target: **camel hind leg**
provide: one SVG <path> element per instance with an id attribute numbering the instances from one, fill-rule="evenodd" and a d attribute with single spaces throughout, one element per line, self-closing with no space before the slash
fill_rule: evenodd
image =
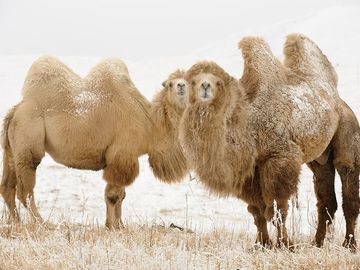
<path id="1" fill-rule="evenodd" d="M 3 159 L 3 171 L 1 184 L 0 189 L 2 196 L 9 211 L 9 222 L 16 221 L 20 221 L 19 215 L 17 210 L 15 201 L 16 189 L 17 182 L 15 170 L 14 163 L 10 149 L 5 149 Z"/>
<path id="2" fill-rule="evenodd" d="M 336 132 L 333 138 L 332 143 L 334 150 L 334 165 L 341 178 L 342 186 L 342 195 L 343 201 L 342 206 L 346 223 L 346 230 L 345 239 L 343 243 L 343 246 L 347 247 L 354 251 L 356 250 L 355 227 L 357 218 L 359 214 L 360 201 L 359 196 L 359 183 L 360 161 L 360 128 L 355 116 L 349 107 L 344 103 L 343 110 L 340 121 L 338 130 Z"/>
<path id="3" fill-rule="evenodd" d="M 36 104 L 29 102 L 20 104 L 17 109 L 13 119 L 9 127 L 8 135 L 13 155 L 17 180 L 17 197 L 25 207 L 29 210 L 31 217 L 37 221 L 42 222 L 42 219 L 38 211 L 35 203 L 34 190 L 36 179 L 36 169 L 44 156 L 45 152 L 44 148 L 45 136 L 45 131 L 43 119 L 37 113 Z"/>
<path id="4" fill-rule="evenodd" d="M 337 207 L 337 203 L 334 184 L 335 180 L 335 168 L 333 164 L 333 158 L 331 154 L 324 165 L 316 161 L 311 162 L 307 164 L 313 173 L 314 187 L 317 200 L 318 218 L 318 225 L 315 237 L 316 246 L 320 247 L 322 246 L 325 238 L 328 226 L 332 224 Z"/>

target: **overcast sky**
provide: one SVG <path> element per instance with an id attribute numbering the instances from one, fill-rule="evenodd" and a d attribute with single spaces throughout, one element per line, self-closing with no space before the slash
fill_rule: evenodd
<path id="1" fill-rule="evenodd" d="M 223 1 L 187 0 L 176 1 L 156 0 L 147 1 L 131 0 L 120 1 L 64 0 L 59 1 L 41 0 L 0 0 L 0 54 L 41 54 L 48 53 L 58 55 L 116 56 L 136 60 L 183 55 L 206 46 L 214 42 L 243 31 L 248 28 L 258 27 L 260 17 L 262 24 L 270 24 L 281 21 L 294 19 L 305 14 L 310 14 L 325 6 L 344 3 L 340 0 L 321 0 L 317 1 L 309 0 L 246 1 L 234 0 Z M 283 12 L 285 5 L 287 12 Z"/>

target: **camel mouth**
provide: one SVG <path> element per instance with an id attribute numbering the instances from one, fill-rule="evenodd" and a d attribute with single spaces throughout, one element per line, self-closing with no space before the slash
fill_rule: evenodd
<path id="1" fill-rule="evenodd" d="M 186 92 L 184 91 L 186 90 L 182 89 L 177 91 L 177 95 L 182 96 L 184 96 Z"/>

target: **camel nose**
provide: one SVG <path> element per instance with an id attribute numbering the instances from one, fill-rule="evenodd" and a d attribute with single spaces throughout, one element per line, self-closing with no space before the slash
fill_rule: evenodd
<path id="1" fill-rule="evenodd" d="M 201 85 L 203 89 L 204 88 L 206 91 L 207 89 L 210 85 L 211 84 L 207 82 L 203 82 Z"/>
<path id="2" fill-rule="evenodd" d="M 178 85 L 176 85 L 180 88 L 181 88 L 185 87 L 185 83 L 178 83 Z"/>

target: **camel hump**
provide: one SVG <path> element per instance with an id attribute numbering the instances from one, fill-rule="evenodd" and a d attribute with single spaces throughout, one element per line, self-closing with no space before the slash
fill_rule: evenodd
<path id="1" fill-rule="evenodd" d="M 78 78 L 78 76 L 67 66 L 57 58 L 52 56 L 45 55 L 41 57 L 34 61 L 29 70 L 26 77 L 22 93 L 24 97 L 31 89 L 45 88 L 52 84 L 63 84 L 70 81 L 75 77 Z"/>
<path id="2" fill-rule="evenodd" d="M 273 54 L 267 42 L 263 39 L 259 37 L 244 37 L 239 43 L 239 48 L 241 49 L 244 60 L 244 70 L 243 75 L 241 79 L 242 83 L 246 85 L 247 91 L 255 91 L 261 86 L 265 86 L 269 83 L 284 81 L 285 77 L 284 69 L 281 63 Z"/>
<path id="3" fill-rule="evenodd" d="M 52 80 L 53 79 L 66 77 L 70 74 L 74 74 L 72 70 L 56 57 L 45 55 L 46 56 L 42 56 L 35 61 L 33 63 L 30 68 L 28 72 L 27 78 L 30 78 L 35 80 L 44 81 Z"/>
<path id="4" fill-rule="evenodd" d="M 295 33 L 287 36 L 284 46 L 284 53 L 285 57 L 284 61 L 284 65 L 300 76 L 317 79 L 316 78 L 325 80 L 331 83 L 335 88 L 337 85 L 337 76 L 336 72 L 334 68 L 326 56 L 322 52 L 318 46 L 312 40 L 305 36 L 297 33 Z"/>
<path id="5" fill-rule="evenodd" d="M 121 59 L 115 58 L 106 58 L 99 62 L 96 66 L 92 68 L 89 74 L 92 74 L 101 73 L 102 76 L 107 77 L 113 77 L 122 76 L 129 77 L 129 74 L 128 69 L 125 63 Z"/>
<path id="6" fill-rule="evenodd" d="M 100 89 L 111 88 L 115 88 L 127 86 L 133 86 L 126 64 L 122 60 L 115 58 L 106 58 L 93 67 L 90 71 L 86 78 L 96 84 L 96 87 Z"/>

